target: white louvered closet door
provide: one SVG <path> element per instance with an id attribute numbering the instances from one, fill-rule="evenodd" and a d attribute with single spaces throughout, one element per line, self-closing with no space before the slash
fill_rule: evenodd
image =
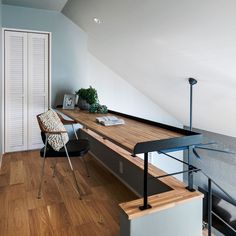
<path id="1" fill-rule="evenodd" d="M 28 149 L 36 149 L 42 147 L 42 141 L 38 124 L 36 117 L 36 115 L 45 112 L 48 108 L 48 79 L 49 75 L 48 66 L 48 34 L 40 34 L 28 33 L 28 79 L 28 122 L 29 126 L 28 133 Z"/>
<path id="2" fill-rule="evenodd" d="M 49 76 L 48 59 L 49 53 L 48 34 L 44 34 L 21 32 L 5 31 L 5 152 L 36 149 L 42 147 L 42 143 L 40 133 L 37 122 L 36 115 L 45 111 L 48 109 L 49 105 L 48 99 L 49 87 Z"/>
<path id="3" fill-rule="evenodd" d="M 27 33 L 11 32 L 5 32 L 5 146 L 6 152 L 23 150 L 27 150 Z"/>

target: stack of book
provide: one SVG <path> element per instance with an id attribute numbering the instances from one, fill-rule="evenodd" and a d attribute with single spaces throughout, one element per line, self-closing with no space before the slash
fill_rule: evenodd
<path id="1" fill-rule="evenodd" d="M 114 116 L 104 116 L 102 117 L 98 117 L 97 116 L 96 121 L 99 123 L 105 126 L 107 126 L 120 125 L 125 124 L 125 123 L 123 119 L 120 119 Z"/>

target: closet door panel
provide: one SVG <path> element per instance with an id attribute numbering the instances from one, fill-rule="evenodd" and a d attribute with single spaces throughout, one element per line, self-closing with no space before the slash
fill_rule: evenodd
<path id="1" fill-rule="evenodd" d="M 16 151 L 21 150 L 27 150 L 27 88 L 26 90 L 27 82 L 27 33 L 14 32 L 6 31 L 5 34 L 5 108 L 5 148 L 6 152 Z"/>
<path id="2" fill-rule="evenodd" d="M 40 34 L 28 33 L 28 122 L 29 126 L 28 131 L 28 149 L 33 149 L 40 148 L 43 146 L 40 133 L 39 127 L 37 122 L 36 115 L 45 112 L 48 108 L 49 104 L 48 103 L 48 90 L 49 82 L 48 59 L 48 34 Z"/>

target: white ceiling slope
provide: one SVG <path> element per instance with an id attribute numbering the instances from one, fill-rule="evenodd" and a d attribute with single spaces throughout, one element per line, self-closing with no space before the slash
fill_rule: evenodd
<path id="1" fill-rule="evenodd" d="M 65 5 L 67 1 L 68 0 L 2 0 L 2 2 L 3 4 L 14 5 L 25 7 L 36 8 L 50 10 L 61 11 Z"/>
<path id="2" fill-rule="evenodd" d="M 90 52 L 110 68 L 185 124 L 188 125 L 189 115 L 189 85 L 186 78 L 191 77 L 198 79 L 198 84 L 194 86 L 194 108 L 193 123 L 195 127 L 236 137 L 236 13 L 236 0 L 181 0 L 177 1 L 171 0 L 91 0 L 69 0 L 62 12 L 86 31 L 88 35 Z M 102 23 L 97 25 L 92 21 L 93 17 L 98 17 Z"/>

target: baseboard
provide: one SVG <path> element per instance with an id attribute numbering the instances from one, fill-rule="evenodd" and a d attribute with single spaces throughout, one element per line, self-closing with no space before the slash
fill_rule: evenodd
<path id="1" fill-rule="evenodd" d="M 3 156 L 5 154 L 0 154 L 0 168 L 1 170 Z"/>

